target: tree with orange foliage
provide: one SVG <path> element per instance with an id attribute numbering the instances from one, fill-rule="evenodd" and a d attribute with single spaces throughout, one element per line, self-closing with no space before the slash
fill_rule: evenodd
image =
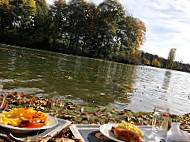
<path id="1" fill-rule="evenodd" d="M 156 59 L 155 58 L 152 62 L 152 66 L 161 67 L 161 63 Z"/>
<path id="2" fill-rule="evenodd" d="M 146 29 L 145 25 L 140 19 L 136 19 L 137 25 L 138 25 L 137 28 L 137 34 L 136 35 L 137 37 L 136 46 L 138 50 L 142 44 L 143 45 L 146 40 L 146 36 L 145 38 L 146 33 Z"/>

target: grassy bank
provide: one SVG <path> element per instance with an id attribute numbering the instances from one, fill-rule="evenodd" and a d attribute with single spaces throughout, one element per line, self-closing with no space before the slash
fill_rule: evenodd
<path id="1" fill-rule="evenodd" d="M 111 122 L 115 123 L 119 123 L 123 120 L 130 123 L 137 125 L 151 125 L 153 114 L 152 112 L 134 112 L 130 110 L 126 110 L 120 111 L 115 109 L 105 108 L 94 107 L 82 106 L 77 105 L 70 102 L 65 103 L 58 99 L 54 100 L 49 99 L 41 97 L 29 96 L 23 93 L 12 92 L 8 92 L 7 99 L 7 109 L 12 109 L 24 107 L 32 107 L 36 109 L 37 111 L 41 111 L 49 114 L 55 117 L 65 119 L 71 121 L 73 122 L 71 123 L 90 124 L 103 124 Z M 179 122 L 183 124 L 185 124 L 189 123 L 190 117 L 190 113 L 182 115 L 180 115 L 170 114 L 169 119 L 170 122 Z"/>

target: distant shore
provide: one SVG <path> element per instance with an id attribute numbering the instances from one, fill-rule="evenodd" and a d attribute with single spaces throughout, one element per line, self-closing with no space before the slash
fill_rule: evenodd
<path id="1" fill-rule="evenodd" d="M 100 59 L 110 61 L 121 63 L 135 65 L 142 65 L 154 67 L 168 69 L 179 71 L 186 72 L 190 73 L 190 65 L 188 64 L 184 64 L 180 62 L 175 61 L 174 64 L 175 65 L 171 68 L 167 68 L 166 66 L 167 62 L 167 59 L 162 58 L 156 55 L 155 55 L 141 51 L 141 57 L 138 62 L 129 62 L 126 56 L 125 59 L 122 57 L 123 55 L 121 54 L 121 57 L 124 59 L 116 59 L 102 58 L 90 56 L 86 56 L 81 54 L 71 54 L 59 51 L 46 49 L 40 49 L 27 47 L 23 47 L 18 45 L 12 45 L 1 43 L 0 42 L 0 46 L 9 47 L 13 48 L 18 47 L 32 49 L 41 51 L 45 51 L 56 52 L 56 53 L 72 55 L 78 56 L 87 57 L 95 59 Z M 142 59 L 146 57 L 147 58 L 146 62 L 144 61 L 146 60 Z M 154 58 L 154 62 L 153 60 Z"/>

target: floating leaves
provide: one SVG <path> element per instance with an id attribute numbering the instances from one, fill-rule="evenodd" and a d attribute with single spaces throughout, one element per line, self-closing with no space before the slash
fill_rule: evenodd
<path id="1" fill-rule="evenodd" d="M 68 79 L 69 80 L 74 79 L 70 76 L 65 76 L 60 78 L 64 79 L 62 80 Z"/>
<path id="2" fill-rule="evenodd" d="M 104 93 L 100 93 L 101 96 L 104 96 L 106 94 Z"/>

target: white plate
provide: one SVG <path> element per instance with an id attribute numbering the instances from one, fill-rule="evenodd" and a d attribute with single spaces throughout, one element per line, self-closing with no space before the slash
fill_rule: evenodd
<path id="1" fill-rule="evenodd" d="M 114 136 L 113 132 L 111 132 L 112 125 L 113 126 L 117 127 L 119 125 L 117 124 L 103 124 L 105 125 L 101 125 L 100 128 L 100 132 L 105 136 L 108 138 L 113 140 L 117 142 L 125 142 L 123 141 L 118 139 Z"/>
<path id="2" fill-rule="evenodd" d="M 105 136 L 108 138 L 117 142 L 125 142 L 123 141 L 118 139 L 114 136 L 113 132 L 111 132 L 112 125 L 113 126 L 117 127 L 119 125 L 117 124 L 103 124 L 105 125 L 101 125 L 100 128 L 100 132 Z M 144 140 L 143 138 L 144 142 L 156 141 L 154 140 L 156 140 L 154 134 L 152 134 L 152 127 L 146 126 L 137 126 L 142 132 L 144 135 Z"/>
<path id="3" fill-rule="evenodd" d="M 27 133 L 28 132 L 41 130 L 51 128 L 57 125 L 58 123 L 57 119 L 49 115 L 47 115 L 50 121 L 48 126 L 44 126 L 40 128 L 26 128 L 14 127 L 10 125 L 6 125 L 0 124 L 1 127 L 7 128 L 11 130 L 12 132 L 19 133 Z"/>

